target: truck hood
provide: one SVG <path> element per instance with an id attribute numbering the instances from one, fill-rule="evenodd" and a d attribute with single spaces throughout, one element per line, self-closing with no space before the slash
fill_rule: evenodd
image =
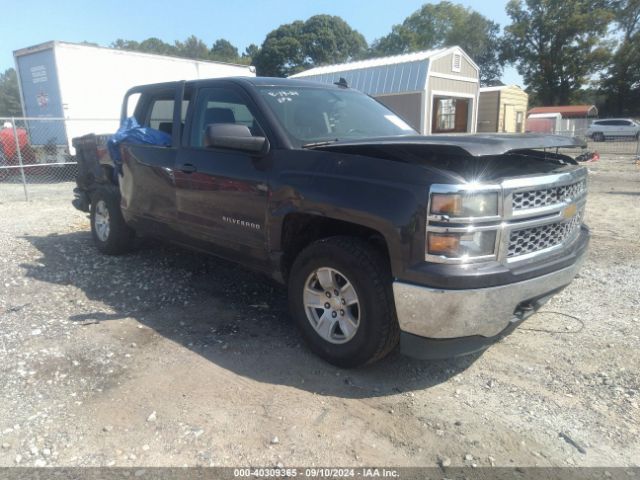
<path id="1" fill-rule="evenodd" d="M 354 153 L 371 148 L 381 148 L 388 151 L 394 147 L 401 149 L 409 147 L 420 147 L 434 151 L 444 151 L 476 157 L 501 155 L 522 150 L 543 149 L 549 148 L 586 147 L 585 142 L 577 138 L 554 135 L 530 134 L 467 134 L 461 135 L 398 136 L 351 140 L 342 140 L 329 143 L 322 143 L 306 145 L 305 147 L 317 150 L 332 151 L 338 151 L 346 153 Z"/>

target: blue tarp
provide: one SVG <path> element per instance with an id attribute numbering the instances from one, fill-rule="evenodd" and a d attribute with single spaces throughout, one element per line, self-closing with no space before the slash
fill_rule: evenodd
<path id="1" fill-rule="evenodd" d="M 119 145 L 123 142 L 135 144 L 142 144 L 163 146 L 167 147 L 171 146 L 172 142 L 171 136 L 161 131 L 148 127 L 141 127 L 134 117 L 128 117 L 122 124 L 118 130 L 108 141 L 108 150 L 111 157 L 119 172 L 121 172 L 122 160 Z"/>

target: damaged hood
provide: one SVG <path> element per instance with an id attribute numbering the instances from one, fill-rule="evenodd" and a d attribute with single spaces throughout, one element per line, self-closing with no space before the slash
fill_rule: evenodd
<path id="1" fill-rule="evenodd" d="M 387 149 L 394 147 L 402 148 L 412 146 L 430 147 L 436 150 L 458 150 L 474 157 L 500 155 L 520 150 L 543 149 L 549 148 L 586 147 L 585 142 L 577 138 L 555 135 L 529 134 L 462 134 L 458 135 L 398 136 L 351 140 L 342 140 L 331 142 L 306 145 L 306 148 L 331 151 L 347 151 L 364 147 L 381 147 Z"/>

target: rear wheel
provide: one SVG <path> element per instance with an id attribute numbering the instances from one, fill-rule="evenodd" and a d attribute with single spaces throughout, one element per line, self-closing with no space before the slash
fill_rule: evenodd
<path id="1" fill-rule="evenodd" d="M 134 236 L 134 232 L 125 222 L 120 209 L 120 195 L 118 189 L 114 186 L 102 186 L 95 191 L 92 197 L 90 214 L 92 237 L 97 248 L 103 253 L 110 255 L 117 255 L 129 251 L 132 245 Z"/>
<path id="2" fill-rule="evenodd" d="M 355 367 L 374 362 L 386 356 L 398 343 L 399 333 L 391 288 L 391 276 L 387 260 L 377 251 L 360 239 L 347 237 L 333 237 L 312 244 L 300 253 L 293 264 L 289 280 L 289 299 L 292 315 L 299 327 L 306 342 L 315 353 L 328 362 L 341 367 Z"/>

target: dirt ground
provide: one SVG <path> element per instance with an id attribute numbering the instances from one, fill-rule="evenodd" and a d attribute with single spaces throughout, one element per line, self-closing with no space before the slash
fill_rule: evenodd
<path id="1" fill-rule="evenodd" d="M 590 166 L 590 195 L 586 220 L 593 232 L 591 255 L 575 282 L 507 338 L 480 355 L 439 362 L 420 362 L 395 354 L 372 367 L 343 371 L 320 361 L 305 348 L 287 316 L 285 289 L 234 265 L 147 241 L 131 254 L 119 258 L 100 256 L 92 246 L 87 217 L 70 206 L 70 185 L 62 185 L 58 194 L 33 192 L 31 202 L 0 199 L 0 466 L 124 466 L 239 465 L 328 466 L 386 465 L 395 466 L 474 465 L 523 466 L 638 466 L 640 462 L 640 169 L 630 157 L 607 156 Z"/>

